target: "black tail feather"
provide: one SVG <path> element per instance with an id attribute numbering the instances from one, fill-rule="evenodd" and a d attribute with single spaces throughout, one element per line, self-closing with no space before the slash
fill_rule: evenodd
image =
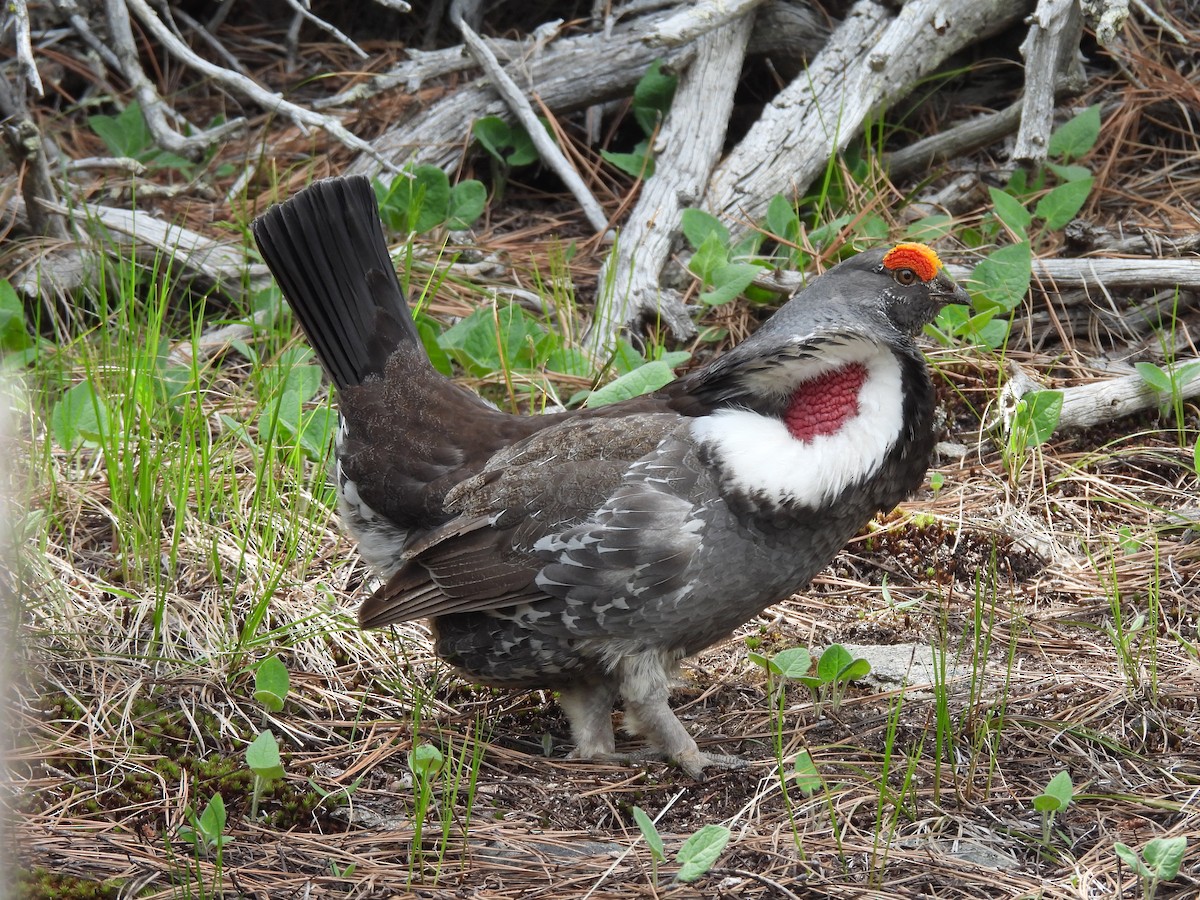
<path id="1" fill-rule="evenodd" d="M 339 389 L 358 385 L 369 375 L 382 375 L 389 355 L 403 341 L 421 342 L 391 261 L 380 222 L 378 207 L 370 181 L 361 175 L 318 181 L 284 203 L 273 207 L 253 222 L 252 229 L 258 248 L 326 370 Z"/>

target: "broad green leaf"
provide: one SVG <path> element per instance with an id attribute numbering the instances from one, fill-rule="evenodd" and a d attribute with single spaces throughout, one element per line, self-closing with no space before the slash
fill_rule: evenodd
<path id="1" fill-rule="evenodd" d="M 1093 105 L 1075 116 L 1054 130 L 1050 137 L 1047 147 L 1048 155 L 1068 162 L 1083 156 L 1093 148 L 1099 136 L 1101 126 L 1100 105 Z"/>
<path id="2" fill-rule="evenodd" d="M 464 230 L 470 228 L 482 214 L 486 205 L 487 191 L 479 180 L 467 179 L 452 187 L 450 191 L 446 225 L 451 230 Z"/>
<path id="3" fill-rule="evenodd" d="M 713 823 L 704 826 L 687 839 L 679 852 L 677 857 L 681 867 L 676 877 L 677 881 L 687 883 L 695 880 L 707 872 L 717 860 L 731 838 L 731 831 L 727 828 Z"/>
<path id="4" fill-rule="evenodd" d="M 811 655 L 807 649 L 798 647 L 783 650 L 776 654 L 771 660 L 772 669 L 778 674 L 789 679 L 796 679 L 808 674 L 811 664 Z"/>
<path id="5" fill-rule="evenodd" d="M 448 176 L 438 167 L 425 165 L 416 167 L 411 173 L 406 171 L 395 176 L 380 207 L 381 216 L 389 227 L 396 231 L 423 234 L 445 222 L 449 211 L 450 187 Z"/>
<path id="6" fill-rule="evenodd" d="M 818 790 L 823 783 L 809 752 L 805 750 L 798 753 L 793 764 L 794 784 L 807 798 Z"/>
<path id="7" fill-rule="evenodd" d="M 9 281 L 0 278 L 0 352 L 5 354 L 22 352 L 31 348 L 34 342 L 27 329 L 24 305 Z"/>
<path id="8" fill-rule="evenodd" d="M 539 155 L 533 140 L 526 130 L 520 126 L 515 126 L 512 131 L 512 149 L 505 160 L 510 167 L 515 168 L 528 165 L 538 161 Z M 539 120 L 552 139 L 555 137 L 547 122 L 542 116 Z"/>
<path id="9" fill-rule="evenodd" d="M 418 314 L 415 318 L 418 331 L 427 354 L 434 368 L 443 375 L 449 376 L 453 374 L 453 370 L 450 358 L 439 342 L 440 334 L 439 327 L 425 316 Z"/>
<path id="10" fill-rule="evenodd" d="M 817 666 L 817 675 L 823 683 L 828 683 L 836 680 L 840 672 L 854 660 L 852 656 L 841 644 L 833 644 L 822 653 Z"/>
<path id="11" fill-rule="evenodd" d="M 1046 165 L 1049 170 L 1054 173 L 1061 182 L 1067 182 L 1090 178 L 1092 177 L 1091 170 L 1084 166 L 1080 165 L 1064 165 L 1051 162 L 1047 162 Z"/>
<path id="12" fill-rule="evenodd" d="M 688 264 L 688 269 L 698 276 L 705 285 L 714 284 L 716 271 L 721 267 L 728 264 L 728 255 L 727 244 L 722 241 L 716 232 L 710 232 L 699 245 Z"/>
<path id="13" fill-rule="evenodd" d="M 613 353 L 612 365 L 618 375 L 625 375 L 644 365 L 647 361 L 640 351 L 625 339 L 619 338 Z"/>
<path id="14" fill-rule="evenodd" d="M 781 240 L 793 244 L 797 242 L 799 237 L 799 220 L 796 210 L 790 201 L 781 194 L 775 194 L 769 202 L 766 218 L 766 224 L 769 231 Z"/>
<path id="15" fill-rule="evenodd" d="M 282 711 L 290 686 L 290 677 L 285 665 L 277 656 L 273 655 L 263 660 L 255 670 L 255 699 L 272 713 Z"/>
<path id="16" fill-rule="evenodd" d="M 996 216 L 1011 230 L 1020 237 L 1024 238 L 1032 221 L 1032 216 L 1026 208 L 1015 198 L 1006 192 L 993 187 L 989 191 Z"/>
<path id="17" fill-rule="evenodd" d="M 312 399 L 320 389 L 323 375 L 321 367 L 313 365 L 294 365 L 287 368 L 282 387 L 282 393 L 293 392 L 299 395 L 300 399 L 306 401 Z"/>
<path id="18" fill-rule="evenodd" d="M 227 823 L 227 815 L 226 808 L 220 793 L 216 793 L 209 801 L 198 820 L 199 828 L 209 839 L 211 844 L 224 831 Z"/>
<path id="19" fill-rule="evenodd" d="M 1066 808 L 1073 800 L 1073 784 L 1068 772 L 1064 770 L 1055 774 L 1047 784 L 1044 794 L 1055 798 L 1060 804 L 1059 808 Z"/>
<path id="20" fill-rule="evenodd" d="M 1140 362 L 1135 364 L 1135 368 L 1146 384 L 1158 391 L 1168 393 L 1172 391 L 1172 379 L 1170 373 L 1156 365 L 1148 362 Z"/>
<path id="21" fill-rule="evenodd" d="M 859 239 L 865 243 L 872 245 L 885 243 L 890 235 L 890 226 L 880 215 L 870 214 L 862 217 L 857 224 L 855 231 Z"/>
<path id="22" fill-rule="evenodd" d="M 620 153 L 601 150 L 601 157 L 619 170 L 635 178 L 646 179 L 650 178 L 654 172 L 654 160 L 643 146 L 647 143 L 643 141 L 637 146 L 643 150 L 636 149 L 630 153 Z"/>
<path id="23" fill-rule="evenodd" d="M 1200 361 L 1193 361 L 1173 368 L 1172 381 L 1181 388 L 1187 385 L 1195 378 L 1200 375 Z"/>
<path id="24" fill-rule="evenodd" d="M 1155 878 L 1161 881 L 1170 881 L 1176 877 L 1186 851 L 1187 841 L 1185 836 L 1180 835 L 1172 838 L 1156 838 L 1148 842 L 1144 848 L 1142 854 L 1146 864 Z"/>
<path id="25" fill-rule="evenodd" d="M 721 305 L 731 301 L 740 295 L 763 270 L 758 266 L 748 263 L 730 263 L 718 267 L 712 274 L 714 290 L 699 294 L 700 301 L 711 306 Z"/>
<path id="26" fill-rule="evenodd" d="M 590 393 L 585 404 L 588 408 L 602 406 L 648 393 L 658 389 L 673 380 L 674 374 L 669 366 L 664 361 L 656 361 L 649 362 Z"/>
<path id="27" fill-rule="evenodd" d="M 1026 447 L 1037 446 L 1045 443 L 1052 436 L 1060 418 L 1063 402 L 1062 391 L 1048 390 L 1030 392 L 1022 396 L 1021 401 L 1014 423 L 1013 431 L 1024 434 Z"/>
<path id="28" fill-rule="evenodd" d="M 665 860 L 665 852 L 662 839 L 654 823 L 647 813 L 639 807 L 635 805 L 633 809 L 634 820 L 653 855 L 660 861 Z"/>
<path id="29" fill-rule="evenodd" d="M 1127 845 L 1121 842 L 1114 843 L 1114 850 L 1116 854 L 1125 864 L 1142 878 L 1149 879 L 1153 877 L 1153 873 L 1147 868 L 1134 850 Z"/>
<path id="30" fill-rule="evenodd" d="M 1064 808 L 1064 806 L 1059 798 L 1052 795 L 1043 793 L 1043 794 L 1036 796 L 1033 800 L 1034 809 L 1041 812 L 1056 812 Z"/>
<path id="31" fill-rule="evenodd" d="M 531 316 L 515 303 L 511 303 L 494 311 L 489 307 L 481 307 L 445 331 L 439 338 L 439 345 L 472 375 L 481 376 L 490 374 L 504 367 L 524 372 L 535 371 L 556 343 L 556 337 L 551 335 Z"/>
<path id="32" fill-rule="evenodd" d="M 270 779 L 282 777 L 284 772 L 280 759 L 280 755 L 277 741 L 273 733 L 269 729 L 259 734 L 246 750 L 247 765 L 259 778 Z"/>
<path id="33" fill-rule="evenodd" d="M 428 780 L 438 775 L 442 770 L 444 763 L 444 757 L 440 750 L 432 744 L 422 743 L 411 750 L 407 756 L 409 768 L 418 777 Z"/>
<path id="34" fill-rule="evenodd" d="M 811 230 L 808 235 L 810 243 L 815 247 L 822 248 L 834 240 L 845 226 L 852 220 L 852 215 L 848 213 L 839 216 Z"/>
<path id="35" fill-rule="evenodd" d="M 65 450 L 75 450 L 79 445 L 96 446 L 109 431 L 110 414 L 108 408 L 90 380 L 76 385 L 64 393 L 51 412 L 51 430 L 56 442 Z"/>
<path id="36" fill-rule="evenodd" d="M 472 127 L 472 133 L 481 146 L 499 162 L 505 163 L 504 150 L 512 144 L 512 137 L 509 125 L 501 118 L 494 116 L 488 116 L 476 120 Z"/>
<path id="37" fill-rule="evenodd" d="M 755 651 L 749 651 L 747 655 L 750 662 L 761 667 L 766 670 L 772 671 L 770 660 L 764 655 Z"/>
<path id="38" fill-rule="evenodd" d="M 983 311 L 989 308 L 998 308 L 1008 312 L 1020 304 L 1029 289 L 1032 265 L 1032 252 L 1029 242 L 1022 242 L 997 249 L 975 267 L 969 280 L 975 288 L 976 309 Z"/>
<path id="39" fill-rule="evenodd" d="M 711 235 L 715 235 L 718 242 L 723 248 L 728 246 L 730 238 L 728 229 L 715 217 L 705 211 L 693 208 L 683 210 L 681 214 L 680 226 L 686 238 L 693 249 L 698 250 Z"/>
<path id="40" fill-rule="evenodd" d="M 683 350 L 669 351 L 664 351 L 655 354 L 655 358 L 664 362 L 673 369 L 683 365 L 689 361 L 691 357 L 690 351 Z"/>
<path id="41" fill-rule="evenodd" d="M 593 370 L 591 360 L 583 351 L 576 347 L 559 347 L 549 353 L 546 360 L 546 368 L 551 371 L 584 378 L 589 377 Z"/>
<path id="42" fill-rule="evenodd" d="M 1061 229 L 1073 219 L 1086 201 L 1094 182 L 1092 177 L 1067 182 L 1056 187 L 1040 199 L 1036 207 L 1036 215 L 1044 221 L 1047 228 L 1051 230 Z"/>
<path id="43" fill-rule="evenodd" d="M 651 135 L 668 112 L 675 93 L 678 81 L 676 76 L 662 73 L 662 60 L 655 60 L 638 82 L 634 90 L 632 108 L 635 119 L 643 131 L 647 136 Z"/>
<path id="44" fill-rule="evenodd" d="M 863 678 L 871 672 L 871 667 L 868 661 L 862 658 L 857 658 L 838 672 L 837 681 L 850 682 Z"/>

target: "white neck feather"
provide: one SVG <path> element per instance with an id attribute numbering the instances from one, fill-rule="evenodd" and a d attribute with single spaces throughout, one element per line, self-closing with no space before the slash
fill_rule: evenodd
<path id="1" fill-rule="evenodd" d="M 858 412 L 843 422 L 838 431 L 801 442 L 792 436 L 782 421 L 747 410 L 723 409 L 694 420 L 691 426 L 692 437 L 718 460 L 734 486 L 744 492 L 764 496 L 777 502 L 818 508 L 852 485 L 865 481 L 876 472 L 899 437 L 903 426 L 902 376 L 898 360 L 887 347 L 865 339 L 835 348 L 820 359 L 797 360 L 789 365 L 798 384 L 850 363 L 861 363 L 869 372 L 858 397 Z"/>

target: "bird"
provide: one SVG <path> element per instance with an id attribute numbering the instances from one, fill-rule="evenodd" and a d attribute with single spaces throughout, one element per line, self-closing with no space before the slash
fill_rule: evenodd
<path id="1" fill-rule="evenodd" d="M 255 243 L 335 389 L 339 415 L 334 447 L 339 517 L 382 582 L 358 609 L 359 625 L 369 629 L 427 618 L 435 652 L 469 681 L 503 688 L 554 691 L 570 725 L 574 759 L 663 758 L 694 778 L 744 764 L 738 757 L 703 751 L 669 705 L 680 662 L 721 641 L 772 604 L 799 592 L 875 514 L 890 511 L 922 485 L 934 449 L 935 390 L 916 337 L 945 304 L 969 302 L 929 246 L 911 242 L 856 253 L 814 278 L 741 343 L 652 393 L 605 406 L 526 416 L 503 412 L 432 367 L 388 251 L 372 184 L 362 176 L 318 180 L 252 222 Z M 645 740 L 645 750 L 618 755 L 612 715 L 620 702 L 625 730 Z"/>

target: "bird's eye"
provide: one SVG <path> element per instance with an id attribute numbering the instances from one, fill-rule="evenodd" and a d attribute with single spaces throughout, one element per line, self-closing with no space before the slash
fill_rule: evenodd
<path id="1" fill-rule="evenodd" d="M 913 269 L 905 267 L 895 270 L 893 277 L 900 284 L 904 286 L 912 285 L 918 281 L 918 275 Z"/>

